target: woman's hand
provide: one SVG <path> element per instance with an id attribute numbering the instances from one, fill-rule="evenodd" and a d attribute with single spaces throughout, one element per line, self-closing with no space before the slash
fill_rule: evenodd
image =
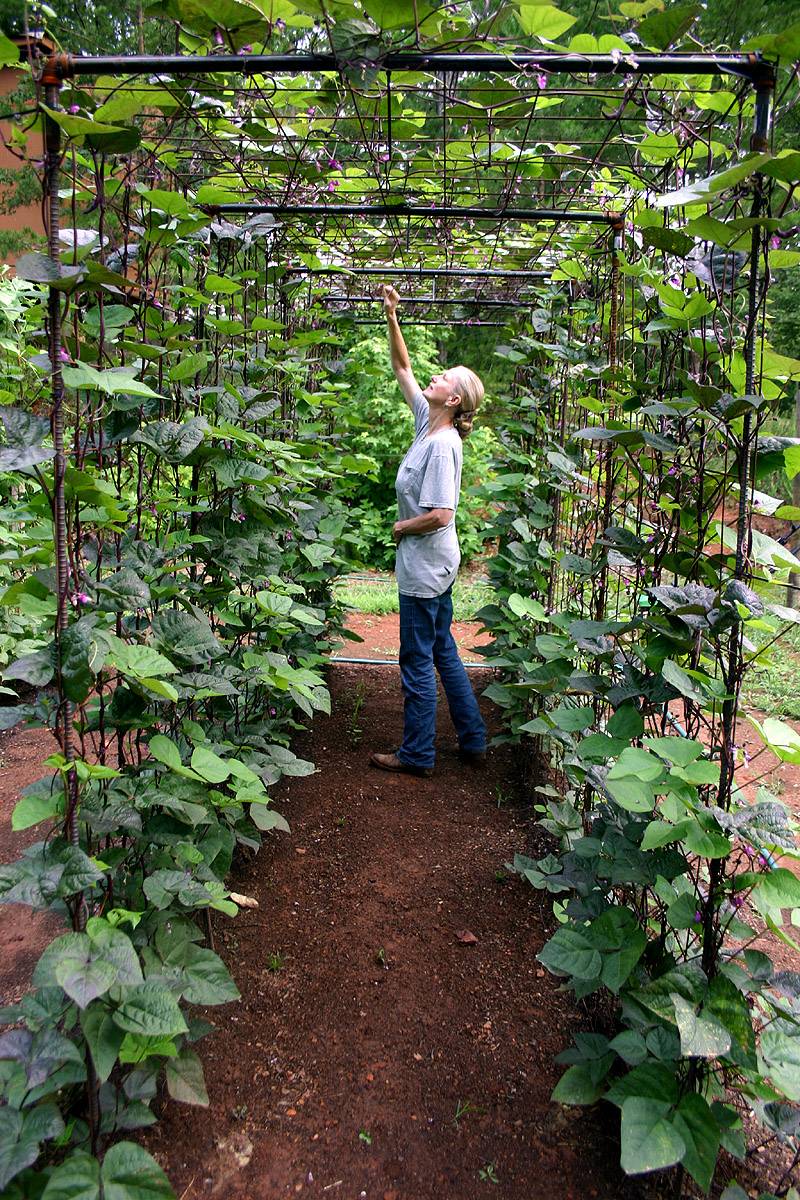
<path id="1" fill-rule="evenodd" d="M 402 527 L 402 523 L 399 521 L 394 524 L 392 533 L 395 544 L 398 544 L 404 535 L 404 531 Z"/>
<path id="2" fill-rule="evenodd" d="M 400 298 L 399 294 L 393 286 L 385 284 L 382 287 L 382 295 L 385 315 L 388 317 L 395 315 Z"/>

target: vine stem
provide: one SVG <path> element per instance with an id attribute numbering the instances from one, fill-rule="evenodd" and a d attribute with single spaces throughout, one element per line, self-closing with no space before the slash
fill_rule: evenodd
<path id="1" fill-rule="evenodd" d="M 61 363 L 62 341 L 61 298 L 58 287 L 50 286 L 48 297 L 48 325 L 51 372 L 51 428 L 55 452 L 52 503 L 56 565 L 57 609 L 55 635 L 59 702 L 56 732 L 66 764 L 73 763 L 75 758 L 73 719 L 75 706 L 65 693 L 63 670 L 63 636 L 67 629 L 70 580 L 65 494 L 66 455 L 64 437 L 64 388 Z M 45 114 L 45 134 L 44 209 L 47 221 L 48 251 L 56 276 L 60 269 L 60 240 L 59 181 L 61 157 L 61 133 L 59 125 L 49 114 Z M 87 1113 L 92 1153 L 96 1153 L 100 1127 L 98 1082 L 91 1053 L 86 1049 L 86 1081 Z M 65 837 L 72 846 L 79 847 L 78 809 L 79 799 L 77 771 L 73 767 L 65 772 L 66 804 Z M 87 920 L 87 909 L 84 891 L 73 896 L 72 917 L 74 931 L 84 932 Z M 54 111 L 59 105 L 60 81 L 45 75 L 43 79 L 47 107 Z"/>

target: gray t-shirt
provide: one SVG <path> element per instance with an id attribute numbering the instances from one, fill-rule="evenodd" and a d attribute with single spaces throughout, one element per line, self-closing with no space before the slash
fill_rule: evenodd
<path id="1" fill-rule="evenodd" d="M 404 535 L 396 547 L 396 575 L 399 593 L 422 598 L 433 598 L 445 592 L 455 580 L 460 562 L 460 552 L 455 525 L 455 512 L 458 506 L 463 457 L 462 440 L 453 427 L 428 435 L 429 406 L 423 395 L 419 393 L 410 401 L 415 419 L 415 437 L 398 470 L 396 484 L 398 520 L 408 520 L 434 508 L 453 509 L 454 517 L 446 527 L 424 535 Z"/>

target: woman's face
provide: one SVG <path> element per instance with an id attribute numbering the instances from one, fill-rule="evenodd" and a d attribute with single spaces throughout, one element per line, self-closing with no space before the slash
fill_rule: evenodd
<path id="1" fill-rule="evenodd" d="M 454 372 L 444 371 L 432 375 L 430 382 L 422 393 L 429 403 L 442 405 L 453 397 L 457 381 Z"/>

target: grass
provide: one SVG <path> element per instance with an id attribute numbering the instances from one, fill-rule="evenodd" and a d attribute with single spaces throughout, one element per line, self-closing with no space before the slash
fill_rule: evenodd
<path id="1" fill-rule="evenodd" d="M 376 576 L 369 580 L 345 577 L 336 583 L 336 594 L 349 608 L 371 615 L 383 615 L 399 612 L 399 605 L 396 582 L 392 577 Z M 454 620 L 458 621 L 473 620 L 477 611 L 491 600 L 493 592 L 489 584 L 457 579 L 453 589 Z"/>
<path id="2" fill-rule="evenodd" d="M 770 649 L 762 664 L 755 666 L 749 670 L 745 678 L 743 697 L 746 704 L 757 707 L 770 715 L 800 719 L 800 626 L 791 626 Z"/>

